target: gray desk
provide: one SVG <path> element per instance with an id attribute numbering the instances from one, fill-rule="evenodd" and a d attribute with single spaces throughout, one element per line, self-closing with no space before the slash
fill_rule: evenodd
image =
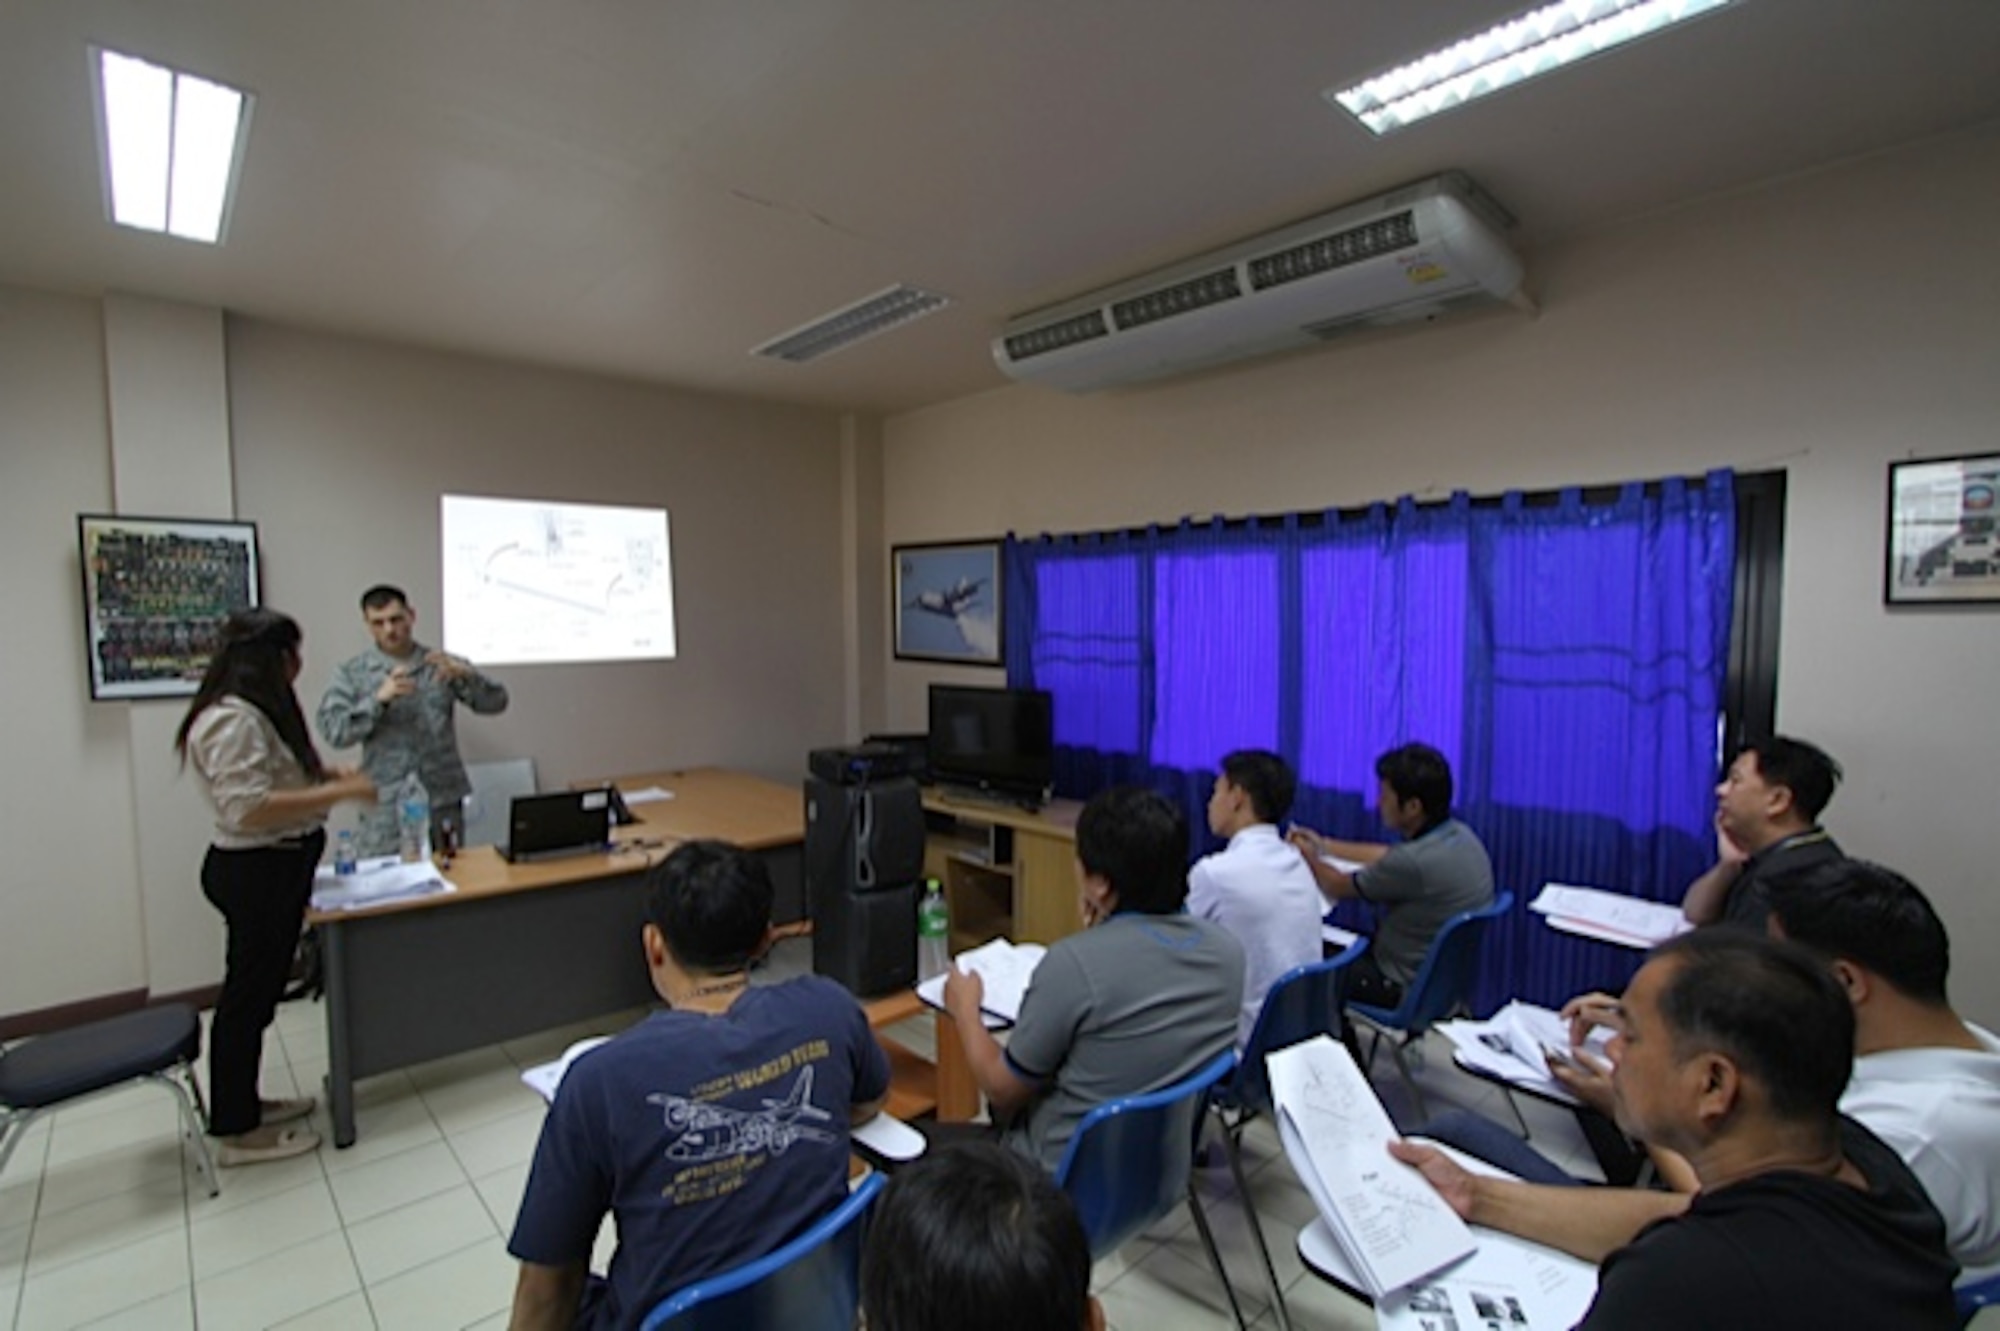
<path id="1" fill-rule="evenodd" d="M 673 844 L 695 829 L 655 824 L 641 804 L 624 836 L 656 843 L 649 848 L 512 866 L 489 848 L 469 849 L 446 870 L 459 892 L 387 905 L 367 912 L 312 914 L 323 943 L 329 1059 L 326 1092 L 338 1148 L 356 1140 L 353 1088 L 356 1079 L 656 1001 L 640 946 L 646 874 Z M 803 795 L 755 778 L 708 769 L 648 777 L 688 797 L 675 812 L 682 823 L 706 795 L 764 791 L 772 826 L 760 837 L 730 826 L 736 840 L 759 851 L 779 884 L 798 883 L 803 832 Z"/>

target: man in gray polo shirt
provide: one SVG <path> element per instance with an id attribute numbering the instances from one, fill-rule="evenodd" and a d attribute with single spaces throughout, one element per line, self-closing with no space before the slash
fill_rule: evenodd
<path id="1" fill-rule="evenodd" d="M 1240 943 L 1221 926 L 1185 915 L 1189 837 L 1182 813 L 1160 795 L 1133 786 L 1104 791 L 1087 803 L 1077 822 L 1077 860 L 1084 931 L 1056 942 L 1036 969 L 1006 1049 L 985 1029 L 979 1009 L 984 987 L 978 976 L 949 970 L 943 997 L 977 1082 L 1009 1146 L 1055 1170 L 1080 1120 L 1099 1103 L 1171 1085 L 1234 1046 L 1245 959 Z"/>
<path id="2" fill-rule="evenodd" d="M 1290 833 L 1329 903 L 1358 898 L 1385 908 L 1368 950 L 1352 967 L 1347 998 L 1374 1006 L 1395 1007 L 1421 965 L 1434 937 L 1452 916 L 1489 905 L 1494 897 L 1493 873 L 1487 851 L 1471 829 L 1450 815 L 1453 787 L 1449 764 L 1439 751 L 1425 744 L 1410 743 L 1384 753 L 1376 762 L 1381 818 L 1405 839 L 1394 845 L 1337 840 L 1295 825 Z M 1359 865 L 1351 874 L 1325 860 L 1328 855 Z"/>

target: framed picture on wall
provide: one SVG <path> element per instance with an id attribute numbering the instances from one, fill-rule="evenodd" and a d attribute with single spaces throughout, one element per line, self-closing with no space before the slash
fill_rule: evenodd
<path id="1" fill-rule="evenodd" d="M 252 523 L 97 515 L 78 515 L 87 651 L 94 700 L 192 696 L 215 648 L 218 627 L 231 612 L 259 604 L 256 528 Z"/>
<path id="2" fill-rule="evenodd" d="M 894 599 L 894 658 L 992 666 L 1004 665 L 1002 634 L 1002 544 L 997 541 L 892 546 L 892 584 Z"/>
<path id="3" fill-rule="evenodd" d="M 1889 467 L 1887 540 L 1884 599 L 1889 604 L 2000 602 L 2000 520 L 2000 454 L 1894 462 Z"/>

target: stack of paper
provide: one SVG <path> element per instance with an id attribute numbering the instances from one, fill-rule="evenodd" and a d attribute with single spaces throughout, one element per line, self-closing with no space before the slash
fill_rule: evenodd
<path id="1" fill-rule="evenodd" d="M 1544 1049 L 1571 1050 L 1568 1024 L 1553 1010 L 1516 1000 L 1506 1005 L 1486 1021 L 1463 1020 L 1439 1023 L 1436 1029 L 1453 1043 L 1460 1062 L 1477 1071 L 1496 1076 L 1525 1089 L 1567 1100 L 1572 1098 L 1548 1072 Z M 1607 1058 L 1608 1033 L 1599 1028 L 1587 1038 L 1582 1048 L 1600 1058 Z"/>
<path id="2" fill-rule="evenodd" d="M 1004 939 L 995 939 L 981 946 L 959 954 L 953 961 L 961 972 L 980 975 L 983 983 L 982 1009 L 989 1015 L 988 1026 L 1010 1024 L 1015 1021 L 1034 971 L 1046 953 L 1046 947 L 1032 943 L 1016 944 Z M 919 998 L 933 1007 L 942 1008 L 945 973 L 940 973 L 916 987 Z"/>
<path id="3" fill-rule="evenodd" d="M 1551 927 L 1632 947 L 1649 949 L 1692 928 L 1677 906 L 1644 900 L 1599 889 L 1548 883 L 1530 905 L 1530 909 L 1546 916 Z"/>
<path id="4" fill-rule="evenodd" d="M 322 866 L 316 871 L 311 902 L 312 908 L 322 911 L 347 911 L 363 909 L 382 904 L 456 890 L 428 859 L 405 863 L 393 855 L 362 860 L 351 875 L 337 875 L 331 866 Z"/>
<path id="5" fill-rule="evenodd" d="M 1475 1242 L 1465 1224 L 1417 1170 L 1390 1157 L 1386 1145 L 1399 1136 L 1370 1085 L 1343 1045 L 1323 1035 L 1268 1055 L 1267 1062 L 1281 1140 L 1294 1169 L 1368 1293 L 1379 1298 L 1474 1252 Z"/>

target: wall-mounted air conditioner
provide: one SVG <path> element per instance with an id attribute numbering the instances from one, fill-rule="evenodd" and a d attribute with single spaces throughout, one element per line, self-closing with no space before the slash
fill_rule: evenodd
<path id="1" fill-rule="evenodd" d="M 995 362 L 1009 376 L 1077 393 L 1136 382 L 1289 348 L 1312 345 L 1353 329 L 1425 320 L 1459 307 L 1507 300 L 1532 310 L 1522 290 L 1522 264 L 1500 235 L 1513 219 L 1462 173 L 1450 172 L 1012 320 L 992 345 Z"/>

